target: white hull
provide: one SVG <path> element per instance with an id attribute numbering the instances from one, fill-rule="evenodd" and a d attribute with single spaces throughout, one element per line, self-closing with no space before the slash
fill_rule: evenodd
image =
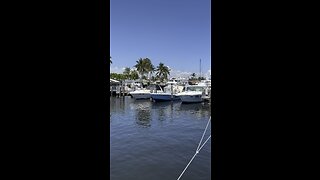
<path id="1" fill-rule="evenodd" d="M 199 103 L 203 101 L 202 97 L 202 93 L 200 92 L 182 92 L 184 93 L 179 93 L 178 95 L 180 98 L 183 104 L 184 103 Z"/>
<path id="2" fill-rule="evenodd" d="M 148 90 L 138 90 L 136 91 L 130 92 L 130 93 L 134 99 L 150 99 L 151 95 L 150 96 L 150 91 Z"/>
<path id="3" fill-rule="evenodd" d="M 157 102 L 158 101 L 168 101 L 175 100 L 173 101 L 180 100 L 180 98 L 179 97 L 175 95 L 171 96 L 171 93 L 151 93 L 151 96 L 152 100 Z"/>
<path id="4" fill-rule="evenodd" d="M 183 88 L 183 86 L 176 85 L 176 82 L 167 82 L 167 86 L 166 86 L 162 89 L 160 86 L 160 92 L 152 93 L 151 94 L 151 98 L 154 102 L 163 101 L 175 101 L 180 100 L 180 97 L 177 96 L 177 93 L 181 92 Z"/>

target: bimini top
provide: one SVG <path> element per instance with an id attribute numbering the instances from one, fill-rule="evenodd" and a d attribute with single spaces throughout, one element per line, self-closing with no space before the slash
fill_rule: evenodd
<path id="1" fill-rule="evenodd" d="M 121 82 L 113 79 L 110 79 L 110 83 L 119 83 Z"/>

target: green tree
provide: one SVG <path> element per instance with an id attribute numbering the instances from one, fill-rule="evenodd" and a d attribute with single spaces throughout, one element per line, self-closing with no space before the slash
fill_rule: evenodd
<path id="1" fill-rule="evenodd" d="M 163 80 L 167 80 L 168 79 L 168 75 L 170 75 L 170 69 L 162 63 L 160 63 L 159 66 L 157 66 L 156 72 L 156 76 L 161 80 L 159 81 L 163 82 Z"/>
<path id="2" fill-rule="evenodd" d="M 155 69 L 153 65 L 152 64 L 151 60 L 149 58 L 145 58 L 143 59 L 141 58 L 137 61 L 136 62 L 137 64 L 133 67 L 137 68 L 137 72 L 138 71 L 140 75 L 140 79 L 141 77 L 142 79 L 147 77 L 146 74 L 152 73 L 154 70 Z"/>
<path id="3" fill-rule="evenodd" d="M 131 79 L 134 80 L 139 79 L 139 76 L 137 71 L 135 70 L 131 70 L 130 75 Z"/>
<path id="4" fill-rule="evenodd" d="M 134 66 L 137 70 L 139 73 L 140 77 L 144 76 L 142 75 L 146 73 L 146 70 L 143 59 L 141 58 L 137 61 L 135 62 L 138 63 Z"/>
<path id="5" fill-rule="evenodd" d="M 131 69 L 128 67 L 127 66 L 124 70 L 123 74 L 126 78 L 127 79 L 131 79 L 131 73 L 130 75 Z"/>
<path id="6" fill-rule="evenodd" d="M 151 82 L 152 80 L 153 82 L 156 81 L 156 77 L 154 76 L 152 76 L 151 78 Z"/>
<path id="7" fill-rule="evenodd" d="M 145 57 L 145 62 L 148 76 L 147 74 L 147 78 L 150 79 L 150 77 L 155 70 L 155 68 L 150 59 L 146 58 Z"/>
<path id="8" fill-rule="evenodd" d="M 125 75 L 116 73 L 110 73 L 110 78 L 113 79 L 121 81 L 126 79 Z"/>

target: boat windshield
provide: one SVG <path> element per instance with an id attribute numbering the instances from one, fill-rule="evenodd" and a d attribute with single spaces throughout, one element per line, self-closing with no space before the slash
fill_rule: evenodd
<path id="1" fill-rule="evenodd" d="M 185 91 L 203 91 L 204 89 L 204 87 L 187 87 L 187 90 Z"/>
<path id="2" fill-rule="evenodd" d="M 158 85 L 151 85 L 147 87 L 147 89 L 152 90 L 162 90 L 160 86 Z"/>

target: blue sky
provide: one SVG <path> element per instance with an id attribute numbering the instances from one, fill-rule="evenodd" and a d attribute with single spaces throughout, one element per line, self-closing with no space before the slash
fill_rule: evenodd
<path id="1" fill-rule="evenodd" d="M 172 75 L 188 74 L 193 72 L 198 74 L 200 70 L 200 58 L 201 60 L 202 74 L 206 73 L 210 70 L 211 64 L 211 0 L 110 0 L 110 51 L 113 62 L 110 68 L 111 72 L 120 72 L 125 67 L 133 67 L 138 59 L 148 57 L 156 67 L 161 62 L 168 66 L 172 69 Z"/>

